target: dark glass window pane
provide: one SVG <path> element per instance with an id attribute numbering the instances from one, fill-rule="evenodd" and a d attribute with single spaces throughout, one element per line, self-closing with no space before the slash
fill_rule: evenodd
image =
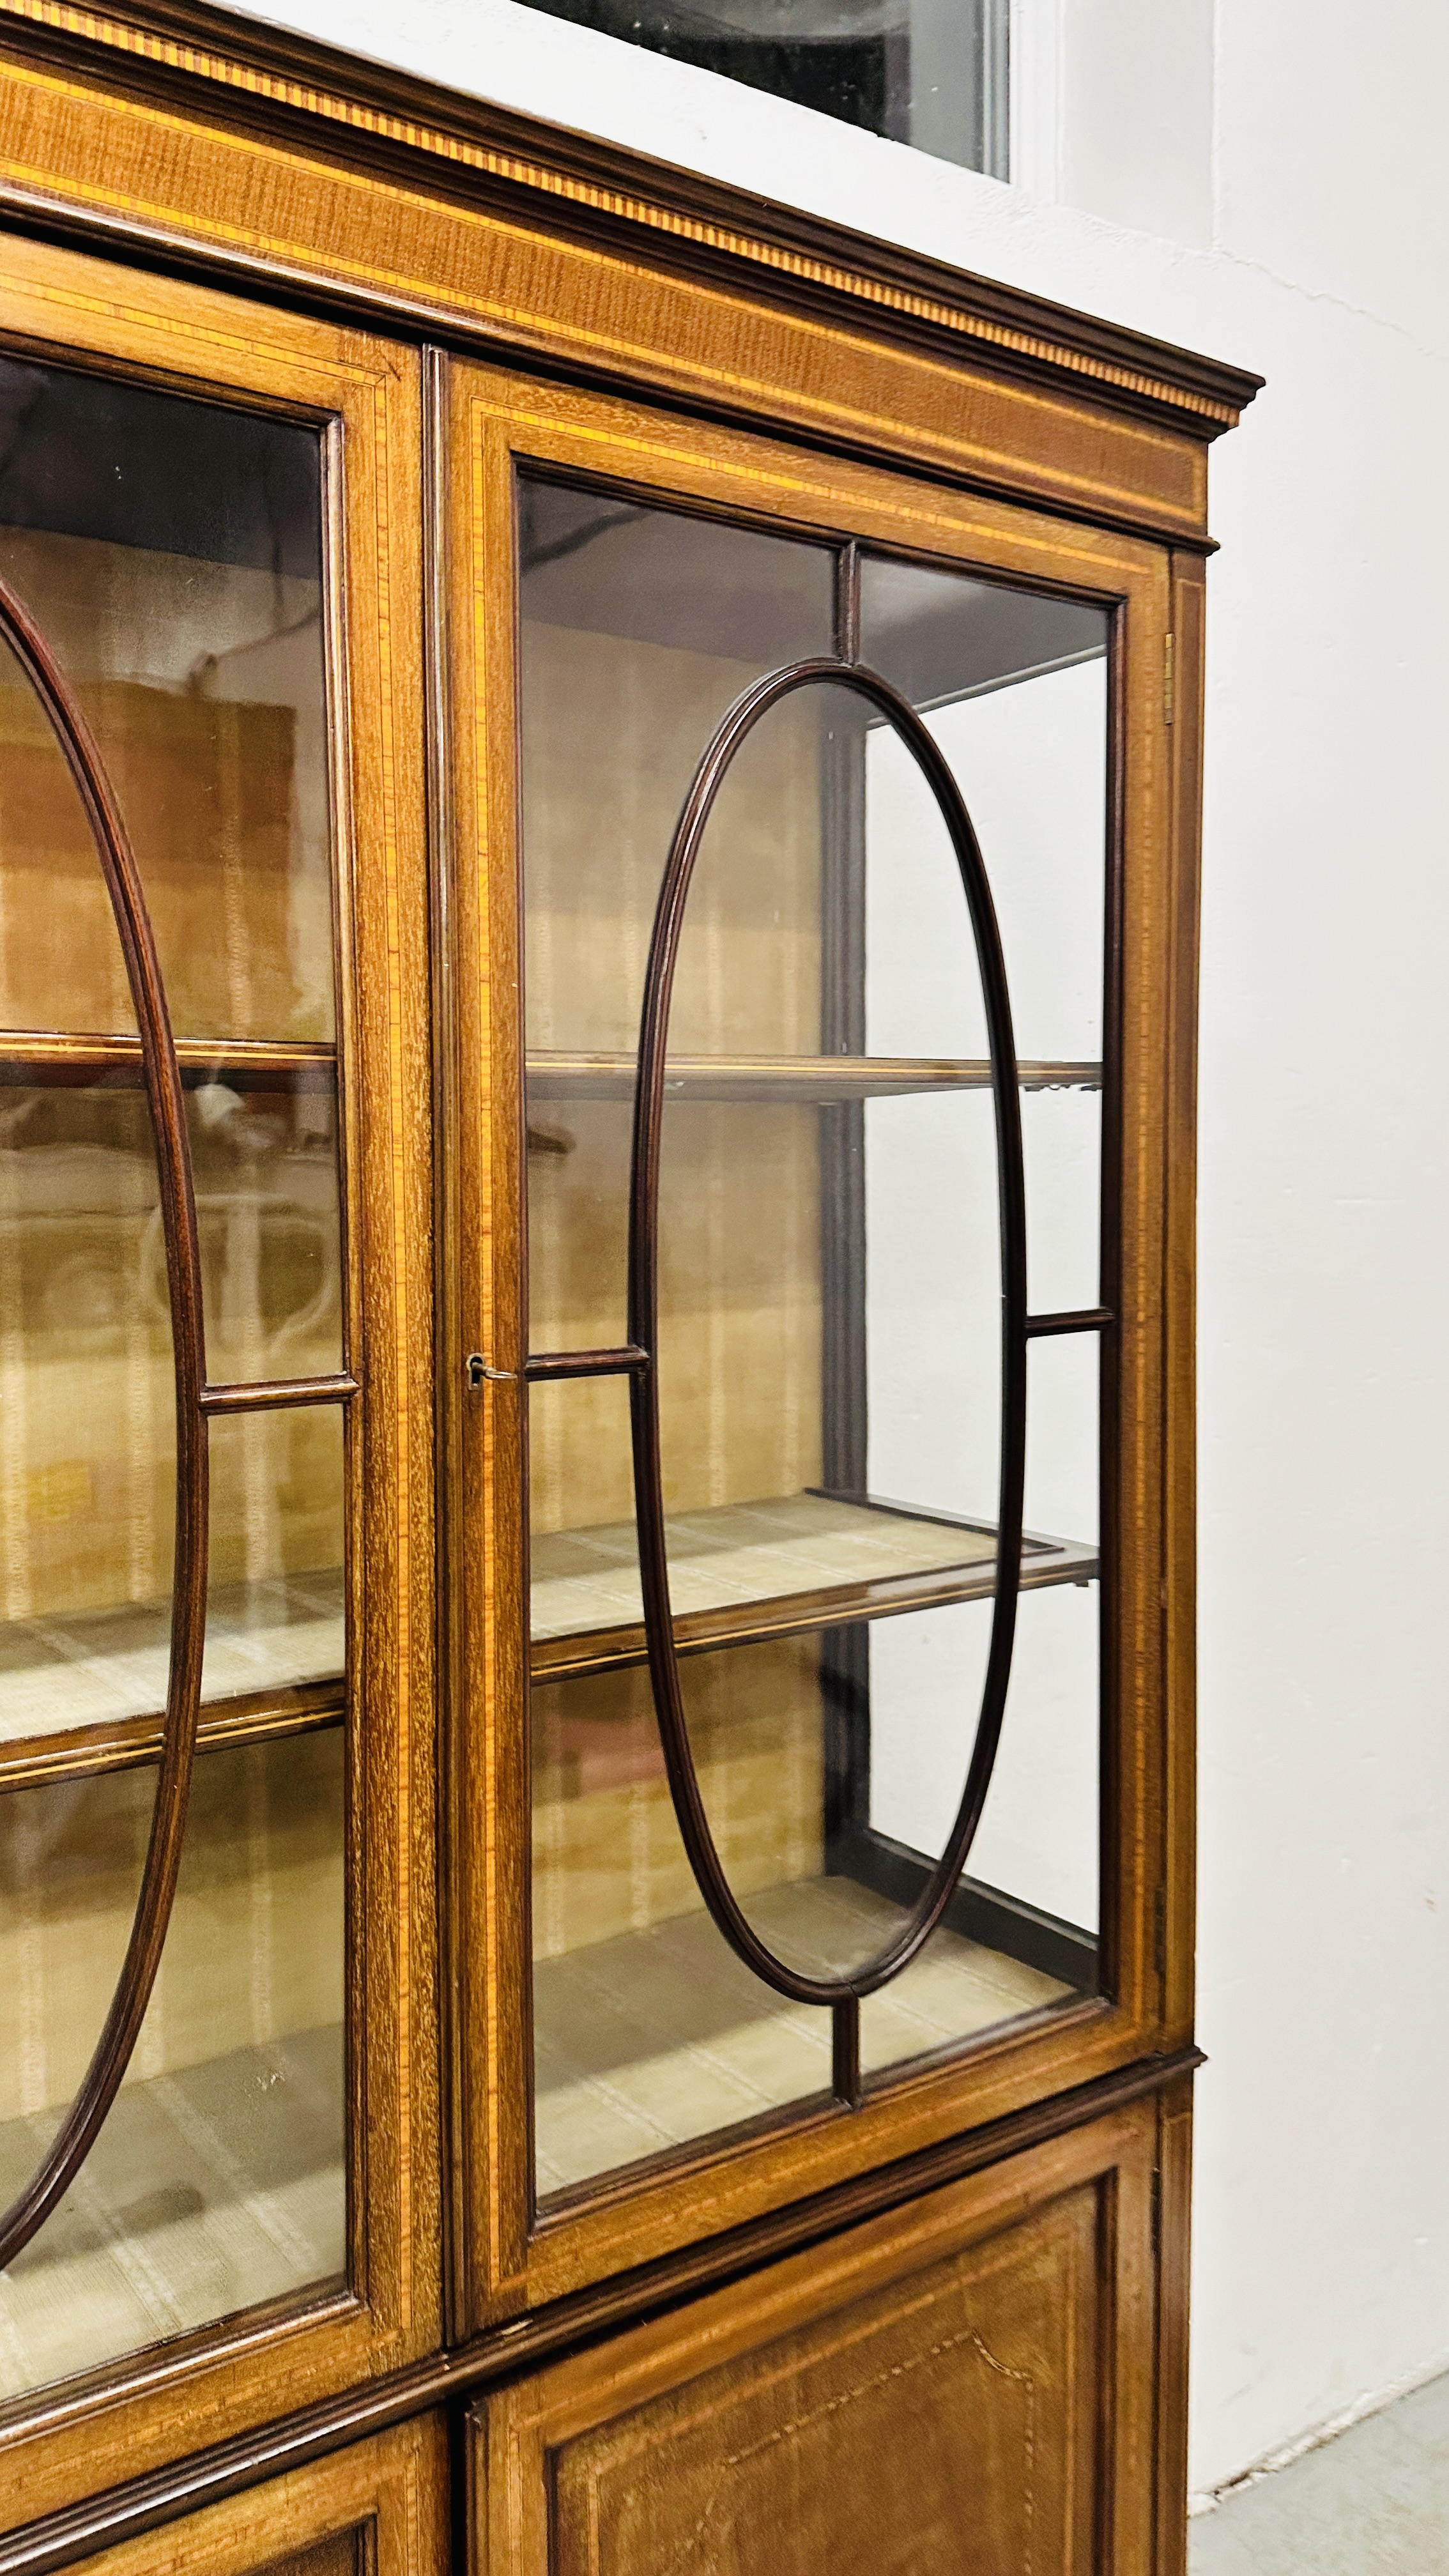
<path id="1" fill-rule="evenodd" d="M 1008 0 L 531 0 L 556 16 L 712 71 L 967 167 L 1003 178 L 1008 175 Z"/>

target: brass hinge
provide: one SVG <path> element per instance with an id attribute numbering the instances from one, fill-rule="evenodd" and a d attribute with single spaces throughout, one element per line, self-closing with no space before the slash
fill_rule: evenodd
<path id="1" fill-rule="evenodd" d="M 1175 681 L 1175 634 L 1169 630 L 1164 636 L 1164 669 L 1163 682 L 1164 704 L 1164 723 L 1170 727 L 1174 721 L 1175 705 L 1174 701 Z"/>

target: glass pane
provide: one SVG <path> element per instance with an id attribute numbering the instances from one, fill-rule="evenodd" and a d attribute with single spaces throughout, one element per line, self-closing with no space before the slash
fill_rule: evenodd
<path id="1" fill-rule="evenodd" d="M 830 2014 L 786 2003 L 742 1967 L 705 1912 L 675 1823 L 646 1673 L 635 1667 L 535 1688 L 533 1707 L 533 1866 L 535 2130 L 537 2188 L 541 2196 L 669 2150 L 830 2087 Z M 696 1658 L 689 1668 L 698 1695 L 692 1712 L 696 1750 L 727 1864 L 743 1886 L 790 1886 L 820 1868 L 820 1738 L 802 1727 L 794 1702 L 795 1647 Z"/>
<path id="2" fill-rule="evenodd" d="M 251 2305 L 338 2278 L 346 2269 L 343 2046 L 343 1736 L 329 1732 L 206 1754 L 197 1765 L 180 1887 L 160 1973 L 126 2083 L 71 2192 L 0 2280 L 0 2397 L 10 2397 Z M 34 2167 L 82 2073 L 121 1960 L 149 1821 L 153 1774 L 142 1769 L 0 1795 L 0 2199 L 7 2203 Z"/>
<path id="3" fill-rule="evenodd" d="M 164 1242 L 149 1110 L 138 1081 L 66 1084 L 59 1065 L 47 1087 L 0 1079 L 0 1222 L 8 1241 L 0 1266 L 29 1317 L 13 1312 L 11 1329 L 31 1335 L 37 1365 L 43 1340 L 70 1412 L 82 1421 L 96 1400 L 89 1360 L 124 1337 L 134 1371 L 144 1340 L 151 1352 L 150 1438 L 161 1443 L 168 1483 L 173 1404 Z M 333 1092 L 279 1082 L 243 1093 L 218 1082 L 187 1092 L 211 1377 L 222 1380 L 293 1377 L 337 1371 L 341 1360 L 341 1295 L 335 1111 Z M 70 1514 L 61 1511 L 58 1487 L 46 1505 L 59 1523 L 81 1507 L 73 1478 Z M 169 1537 L 157 1527 L 162 1557 L 159 1590 L 169 1575 Z M 88 1422 L 86 1442 L 122 1436 Z"/>
<path id="4" fill-rule="evenodd" d="M 1028 1433 L 1023 1584 L 1003 1732 L 983 1819 L 943 1930 L 900 1982 L 862 2006 L 862 2059 L 867 2071 L 971 2035 L 980 2027 L 961 2002 L 957 2027 L 940 2027 L 952 1990 L 950 1937 L 965 1936 L 998 1956 L 983 1967 L 993 1991 L 1011 1989 L 1022 2011 L 1098 1990 L 1098 1866 L 1100 1831 L 1100 1599 L 1097 1558 L 1099 1346 L 1093 1334 L 1034 1342 L 1029 1356 Z M 946 1606 L 872 1627 L 868 1647 L 869 1848 L 889 1853 L 904 1893 L 940 1850 L 941 1820 L 959 1777 L 963 1711 L 978 1707 L 990 1642 L 988 1602 Z M 1032 1986 L 1032 1977 L 1055 1981 L 1060 1995 Z"/>
<path id="5" fill-rule="evenodd" d="M 714 725 L 749 681 L 778 664 L 831 649 L 833 578 L 830 552 L 599 494 L 522 478 L 519 505 L 531 1344 L 535 1350 L 607 1346 L 624 1340 L 625 1229 L 632 1092 L 645 961 L 664 862 L 683 796 Z"/>
<path id="6" fill-rule="evenodd" d="M 25 1491 L 50 1498 L 30 1510 L 23 1542 L 6 1566 L 8 1612 L 0 1637 L 0 1748 L 12 1747 L 9 1769 L 20 1773 L 37 1758 L 33 1739 L 162 1715 L 165 1704 L 169 1650 L 173 1490 L 167 1441 L 157 1435 L 138 1463 L 122 1447 L 126 1413 L 78 1408 L 78 1421 L 93 1437 L 90 1450 L 25 1469 Z M 338 1407 L 220 1418 L 211 1427 L 211 1555 L 202 1705 L 309 1690 L 339 1705 L 345 1669 L 343 1425 Z M 132 1405 L 147 1412 L 155 1436 L 171 1427 L 165 1372 L 137 1373 Z M 95 1492 L 125 1494 L 144 1488 L 129 1517 L 116 1525 L 96 1514 L 88 1527 L 85 1498 Z M 82 1435 L 50 1413 L 46 1428 L 76 1452 Z M 103 1373 L 87 1360 L 92 1385 Z"/>
<path id="7" fill-rule="evenodd" d="M 1023 1140 L 1028 1200 L 1029 1299 L 1037 1313 L 1097 1305 L 1100 1298 L 1100 1197 L 1107 820 L 1107 611 L 946 572 L 867 557 L 861 567 L 862 656 L 922 711 L 952 766 L 983 849 L 1005 955 L 1022 1083 Z M 924 796 L 918 774 L 888 727 L 873 730 L 868 755 L 868 848 L 878 832 L 908 846 Z M 875 1043 L 925 1002 L 918 978 L 894 974 L 868 987 L 867 1007 Z M 910 919 L 925 928 L 917 894 Z"/>
<path id="8" fill-rule="evenodd" d="M 943 1925 L 907 1971 L 861 2005 L 861 2060 L 867 2074 L 957 2044 L 991 2027 L 1098 1992 L 1099 1585 L 1086 1581 L 1022 1593 L 1003 1737 L 983 1822 Z M 870 1642 L 871 1826 L 866 1842 L 877 1866 L 898 1869 L 901 1895 L 920 1879 L 947 1777 L 954 1775 L 961 1702 L 979 1694 L 988 1649 L 989 1605 L 966 1604 L 875 1627 Z"/>
<path id="9" fill-rule="evenodd" d="M 529 1489 L 531 1625 L 535 1671 L 573 1654 L 565 1641 L 638 1622 L 642 1617 L 635 1527 L 627 1383 L 619 1376 L 537 1383 L 529 1389 Z"/>
<path id="10" fill-rule="evenodd" d="M 858 1974 L 902 1929 L 946 1846 L 971 1762 L 993 1612 L 1002 1427 L 1000 1214 L 993 1070 L 976 937 L 950 833 L 910 749 L 861 694 L 818 682 L 780 699 L 739 744 L 708 816 L 677 928 L 659 1152 L 657 1380 L 666 1549 L 686 1727 L 724 1875 L 757 1935 L 796 1971 L 824 1981 Z M 827 647 L 828 579 L 818 551 L 587 495 L 535 491 L 524 510 L 524 597 L 550 609 L 524 632 L 531 1289 L 535 1347 L 600 1348 L 623 1341 L 631 1095 L 650 926 L 679 804 L 721 709 L 756 672 Z M 595 1374 L 531 1389 L 537 2179 L 545 2194 L 810 2097 L 825 2081 L 826 2017 L 752 1981 L 707 1920 L 674 1823 L 646 1669 L 626 1378 Z M 1106 620 L 1099 611 L 944 574 L 865 564 L 866 651 L 929 716 L 973 807 L 1020 1005 L 1016 1078 L 1025 1104 L 1031 1303 L 1098 1303 L 1105 876 Z M 875 2069 L 1096 1992 L 1098 1344 L 1094 1334 L 1032 1346 L 1022 1642 L 986 1824 L 943 1926 L 866 2033 Z M 699 634 L 736 643 L 732 671 L 694 656 Z M 778 611 L 811 593 L 814 633 Z"/>
<path id="11" fill-rule="evenodd" d="M 103 1720 L 117 1705 L 108 1664 L 116 1626 L 147 1616 L 165 1644 L 174 1548 L 174 1372 L 154 1139 L 144 1091 L 98 1088 L 83 1065 L 11 1063 L 0 1066 L 0 1553 L 0 1744 Z M 139 1048 L 118 933 L 75 786 L 18 663 L 0 647 L 0 689 L 12 731 L 22 709 L 33 739 L 16 788 L 16 766 L 0 749 L 0 919 L 10 931 L 16 882 L 27 899 L 28 815 L 42 810 L 76 847 L 73 929 L 84 919 L 87 951 L 112 992 L 111 1027 Z M 40 1024 L 57 1033 L 73 1028 L 70 987 L 60 978 L 46 992 Z"/>
<path id="12" fill-rule="evenodd" d="M 211 1376 L 246 1380 L 335 1372 L 342 1356 L 330 836 L 322 646 L 320 449 L 315 431 L 0 359 L 0 563 L 59 656 L 94 728 L 128 822 L 178 1035 L 194 1169 Z M 0 1842 L 0 1959 L 0 2202 L 26 2181 L 89 2061 L 125 1950 L 149 1831 L 167 1678 L 175 1533 L 175 1394 L 160 1193 L 134 1014 L 99 864 L 63 761 L 14 657 L 0 655 Z M 0 2390 L 18 2390 L 339 2275 L 346 2265 L 342 2050 L 344 1908 L 345 1424 L 328 1406 L 215 1419 L 202 1732 L 177 1899 L 145 2025 L 116 2103 L 69 2193 L 0 2282 Z"/>
<path id="13" fill-rule="evenodd" d="M 292 1071 L 254 1072 L 224 1065 L 186 1094 L 203 1271 L 208 1373 L 214 1383 L 337 1373 L 343 1353 L 336 1091 L 330 1066 L 320 1076 Z"/>
<path id="14" fill-rule="evenodd" d="M 211 1425 L 212 1540 L 203 1687 L 204 1704 L 313 1687 L 335 1703 L 340 1697 L 346 1665 L 345 1572 L 345 1434 L 342 1408 L 332 1405 L 221 1417 Z"/>
<path id="15" fill-rule="evenodd" d="M 862 653 L 920 708 L 951 762 L 982 844 L 1005 953 L 1020 1071 L 1028 1222 L 1028 1300 L 1037 1313 L 1096 1306 L 1100 1297 L 1101 1124 L 1106 898 L 1107 612 L 1086 605 L 869 557 L 862 565 Z M 1099 1619 L 1096 1581 L 1024 1592 L 1000 1755 L 985 1815 L 952 1918 L 908 1979 L 862 2008 L 862 2053 L 869 2069 L 941 2044 L 942 1959 L 953 1921 L 1015 1943 L 1024 1962 L 1078 1990 L 1095 1987 L 1099 1818 Z M 889 1758 L 872 1768 L 872 1826 L 912 1851 L 931 1853 L 956 1776 L 960 1695 L 975 1703 L 985 1668 L 990 1622 L 985 1604 L 943 1608 L 914 1623 L 883 1623 L 871 1640 L 871 1742 Z M 1033 1342 L 1028 1367 L 1026 1530 L 1070 1543 L 1064 1561 L 1094 1573 L 1099 1489 L 1099 1341 L 1093 1334 Z M 933 1444 L 929 1429 L 871 1401 L 871 1477 L 935 1496 L 979 1492 L 993 1466 L 985 1446 Z M 875 1138 L 868 1133 L 868 1205 L 903 1219 L 913 1206 L 915 1247 L 940 1240 L 952 1217 L 932 1193 L 926 1160 L 903 1139 L 874 1166 Z M 899 748 L 883 730 L 870 744 L 868 779 L 881 818 L 907 819 Z M 952 1342 L 948 1316 L 918 1316 L 923 1360 L 949 1370 Z M 1050 1562 L 1027 1547 L 1023 1581 L 1032 1588 Z M 899 1008 L 909 1007 L 904 978 L 893 985 Z"/>
<path id="16" fill-rule="evenodd" d="M 975 170 L 1005 179 L 1009 159 L 1008 0 L 860 0 L 700 0 L 530 0 L 548 13 L 711 71 Z"/>
<path id="17" fill-rule="evenodd" d="M 126 817 L 150 909 L 178 1037 L 328 1040 L 334 1029 L 329 797 L 323 663 L 320 444 L 315 430 L 0 356 L 0 569 L 21 595 L 80 694 Z M 75 934 L 99 919 L 89 890 L 95 864 L 77 808 L 56 807 L 36 773 L 46 762 L 44 720 L 32 698 L 5 696 L 0 722 L 8 834 L 0 1026 L 46 1028 L 63 993 L 68 1027 L 101 1031 L 130 1027 L 109 939 Z"/>
<path id="18" fill-rule="evenodd" d="M 544 2195 L 809 2098 L 830 2085 L 830 2016 L 777 1995 L 742 1967 L 704 1911 L 674 1820 L 647 1674 L 636 1667 L 534 1688 L 533 1872 L 535 2112 L 538 2191 Z M 749 1922 L 780 1958 L 808 1975 L 848 1976 L 901 1928 L 941 1844 L 943 1779 L 959 1784 L 979 1698 L 991 1604 L 986 1601 L 686 1658 L 681 1671 L 699 1781 L 721 1859 Z M 861 2011 L 864 2063 L 872 2069 L 969 2039 L 1095 1990 L 1096 1712 L 1071 1699 L 1095 1616 L 1095 1589 L 1034 1592 L 1022 1602 L 1023 1653 L 1003 1757 L 971 1868 L 924 1957 Z M 1018 1694 L 1035 1722 L 1017 1724 Z"/>

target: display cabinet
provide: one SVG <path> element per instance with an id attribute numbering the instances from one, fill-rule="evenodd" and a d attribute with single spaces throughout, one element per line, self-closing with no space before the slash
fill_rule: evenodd
<path id="1" fill-rule="evenodd" d="M 1192 1086 L 1205 451 L 1257 380 L 705 189 L 192 6 L 103 19 L 0 1 L 0 1959 L 0 2569 L 622 2567 L 776 2565 L 944 2564 L 942 2533 L 971 2525 L 983 2570 L 1180 2568 L 1191 1997 Z"/>

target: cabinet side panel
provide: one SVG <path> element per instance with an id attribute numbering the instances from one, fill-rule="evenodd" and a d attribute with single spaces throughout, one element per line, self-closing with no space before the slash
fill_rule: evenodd
<path id="1" fill-rule="evenodd" d="M 1171 691 L 1171 875 L 1165 1192 L 1164 1623 L 1166 1857 L 1167 1867 L 1164 1956 L 1164 2045 L 1175 2048 L 1191 2040 L 1194 2014 L 1196 1582 L 1195 1319 L 1197 1120 L 1197 1047 L 1205 608 L 1204 566 L 1179 553 L 1173 557 Z"/>
<path id="2" fill-rule="evenodd" d="M 1156 2398 L 1158 2462 L 1157 2576 L 1187 2576 L 1189 2318 L 1191 2247 L 1192 2092 L 1190 2078 L 1164 2095 L 1161 2106 L 1158 2155 L 1159 2251 Z"/>

